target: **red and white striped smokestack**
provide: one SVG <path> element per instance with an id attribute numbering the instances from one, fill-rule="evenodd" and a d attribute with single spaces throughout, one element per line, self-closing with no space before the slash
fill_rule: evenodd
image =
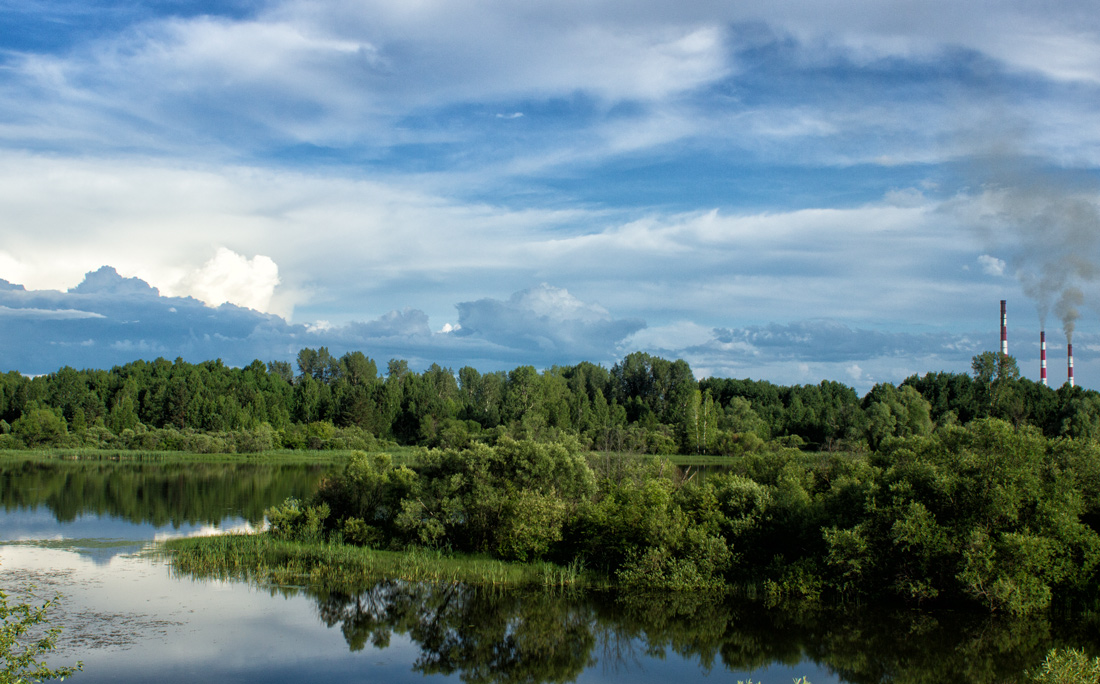
<path id="1" fill-rule="evenodd" d="M 1007 356 L 1008 352 L 1007 335 L 1007 323 L 1006 300 L 1000 300 L 1001 318 L 1001 354 Z"/>
<path id="2" fill-rule="evenodd" d="M 1068 368 L 1067 366 L 1068 376 L 1067 381 L 1070 387 L 1074 386 L 1073 356 L 1073 350 L 1072 343 L 1068 343 L 1067 346 Z"/>
<path id="3" fill-rule="evenodd" d="M 1047 353 L 1045 335 L 1045 331 L 1041 331 L 1040 335 L 1041 367 L 1041 382 L 1044 386 L 1048 385 L 1047 372 Z"/>

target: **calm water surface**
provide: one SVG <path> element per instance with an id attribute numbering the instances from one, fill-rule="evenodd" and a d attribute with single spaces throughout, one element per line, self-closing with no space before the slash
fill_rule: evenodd
<path id="1" fill-rule="evenodd" d="M 13 595 L 64 596 L 52 615 L 65 628 L 54 664 L 85 663 L 75 682 L 416 682 L 449 680 L 475 682 L 598 682 L 739 681 L 787 683 L 803 675 L 815 684 L 835 682 L 1009 681 L 1055 645 L 1083 645 L 1094 651 L 1097 626 L 1078 619 L 1010 624 L 973 616 L 883 615 L 866 608 L 846 616 L 715 602 L 704 596 L 657 596 L 631 600 L 476 590 L 469 587 L 383 583 L 353 595 L 308 592 L 298 587 L 270 588 L 177 576 L 155 550 L 158 539 L 250 528 L 262 522 L 262 510 L 290 496 L 308 496 L 324 474 L 325 467 L 205 464 L 179 465 L 0 463 L 0 586 Z"/>

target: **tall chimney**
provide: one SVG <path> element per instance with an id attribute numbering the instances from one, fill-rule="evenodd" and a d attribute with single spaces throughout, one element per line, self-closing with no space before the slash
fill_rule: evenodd
<path id="1" fill-rule="evenodd" d="M 1040 336 L 1041 368 L 1040 367 L 1041 375 L 1041 382 L 1044 386 L 1048 386 L 1047 371 L 1047 353 L 1045 335 L 1045 331 L 1041 331 Z"/>
<path id="2" fill-rule="evenodd" d="M 1007 334 L 1007 323 L 1006 300 L 1000 300 L 1001 318 L 1001 354 L 1006 357 L 1008 353 Z"/>
<path id="3" fill-rule="evenodd" d="M 1073 350 L 1072 343 L 1068 343 L 1067 346 L 1068 368 L 1068 376 L 1067 381 L 1071 388 L 1074 386 L 1073 357 Z"/>

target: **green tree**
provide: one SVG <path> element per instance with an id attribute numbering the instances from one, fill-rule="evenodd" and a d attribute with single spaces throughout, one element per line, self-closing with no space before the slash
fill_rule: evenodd
<path id="1" fill-rule="evenodd" d="M 291 362 L 275 360 L 268 363 L 268 373 L 283 379 L 286 383 L 291 383 L 294 377 Z"/>
<path id="2" fill-rule="evenodd" d="M 863 402 L 866 409 L 867 423 L 866 432 L 868 443 L 875 450 L 889 437 L 905 437 L 931 434 L 932 428 L 929 404 L 912 386 L 903 385 L 900 389 L 889 383 L 879 383 L 864 398 Z"/>
<path id="3" fill-rule="evenodd" d="M 978 387 L 979 402 L 985 416 L 999 418 L 1019 425 L 1025 417 L 1026 409 L 1019 395 L 1018 386 L 1020 378 L 1020 372 L 1015 358 L 1010 355 L 986 351 L 972 358 L 972 368 L 975 381 Z"/>
<path id="4" fill-rule="evenodd" d="M 367 385 L 373 384 L 378 379 L 376 363 L 359 351 L 353 351 L 345 354 L 340 360 L 342 371 L 342 377 L 345 377 L 352 386 Z"/>
<path id="5" fill-rule="evenodd" d="M 11 427 L 13 434 L 21 438 L 28 448 L 50 445 L 59 445 L 62 440 L 67 433 L 67 428 L 64 418 L 58 415 L 59 411 L 40 408 L 36 408 L 23 414 Z"/>

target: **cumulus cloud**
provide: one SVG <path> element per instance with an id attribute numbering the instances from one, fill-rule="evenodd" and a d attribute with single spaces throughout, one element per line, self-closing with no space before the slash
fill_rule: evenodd
<path id="1" fill-rule="evenodd" d="M 109 266 L 87 274 L 81 283 L 65 292 L 54 290 L 0 289 L 0 311 L 5 323 L 0 331 L 0 354 L 6 367 L 29 373 L 51 372 L 63 365 L 104 368 L 142 358 L 182 356 L 194 361 L 221 358 L 242 364 L 272 351 L 271 339 L 281 337 L 280 343 L 292 338 L 295 330 L 278 317 L 228 304 L 212 308 L 193 298 L 165 297 L 139 278 L 124 278 Z"/>
<path id="2" fill-rule="evenodd" d="M 637 319 L 613 319 L 608 311 L 599 305 L 583 302 L 563 289 L 543 284 L 538 287 L 516 292 L 507 302 L 489 298 L 457 304 L 460 328 L 453 334 L 461 336 L 475 336 L 510 348 L 523 349 L 560 358 L 574 358 L 581 360 L 594 354 L 604 355 L 627 336 L 645 327 L 644 321 Z"/>
<path id="3" fill-rule="evenodd" d="M 0 331 L 0 355 L 7 368 L 30 373 L 50 372 L 65 364 L 81 367 L 108 367 L 141 358 L 181 356 L 193 361 L 221 358 L 229 364 L 244 365 L 256 358 L 291 360 L 300 348 L 325 346 L 337 354 L 357 349 L 384 359 L 405 358 L 416 368 L 436 362 L 461 366 L 478 359 L 486 370 L 508 369 L 526 363 L 545 365 L 593 359 L 599 362 L 614 359 L 614 343 L 645 325 L 639 320 L 616 320 L 602 307 L 580 301 L 566 291 L 546 285 L 519 292 L 505 302 L 487 299 L 459 304 L 461 323 L 438 333 L 432 331 L 427 313 L 416 309 L 393 310 L 374 319 L 338 325 L 294 325 L 277 316 L 230 304 L 211 307 L 194 298 L 162 296 L 141 279 L 121 277 L 111 266 L 86 274 L 84 281 L 67 291 L 0 288 L 0 317 L 6 322 Z"/>
<path id="4" fill-rule="evenodd" d="M 139 278 L 133 277 L 126 278 L 119 275 L 115 268 L 108 266 L 103 266 L 96 271 L 87 273 L 82 282 L 69 291 L 75 294 L 82 295 L 101 295 L 129 297 L 156 297 L 160 294 L 158 290 Z"/>
<path id="5" fill-rule="evenodd" d="M 404 338 L 421 336 L 430 337 L 432 332 L 429 326 L 429 317 L 422 311 L 407 308 L 401 311 L 391 311 L 377 319 L 369 322 L 354 322 L 347 325 L 340 333 L 352 339 L 387 338 L 393 337 Z"/>
<path id="6" fill-rule="evenodd" d="M 376 318 L 339 325 L 293 325 L 280 317 L 228 304 L 213 308 L 191 297 L 164 297 L 138 279 L 126 279 L 107 267 L 88 274 L 84 282 L 66 292 L 0 288 L 0 355 L 5 368 L 31 373 L 50 373 L 61 366 L 108 367 L 139 359 L 182 357 L 195 362 L 219 357 L 230 365 L 245 365 L 253 360 L 293 360 L 300 348 L 325 346 L 336 355 L 357 349 L 381 362 L 393 358 L 406 359 L 415 370 L 436 363 L 455 368 L 469 364 L 484 371 L 507 370 L 530 363 L 540 368 L 586 361 L 610 365 L 632 350 L 688 360 L 697 376 L 753 377 L 786 384 L 842 379 L 864 392 L 877 382 L 899 382 L 909 375 L 941 370 L 968 372 L 971 357 L 982 350 L 984 335 L 938 331 L 913 333 L 854 327 L 834 320 L 808 320 L 782 324 L 707 329 L 688 321 L 648 328 L 641 319 L 617 318 L 601 305 L 581 300 L 564 289 L 545 284 L 516 293 L 506 300 L 488 298 L 456 304 L 461 322 L 433 333 L 427 313 L 416 309 L 393 310 Z M 1082 335 L 1080 350 L 1096 344 L 1096 334 Z M 1012 350 L 1023 360 L 1035 351 L 1023 344 Z M 1080 372 L 1087 373 L 1095 364 L 1081 354 Z"/>
<path id="7" fill-rule="evenodd" d="M 1006 265 L 1005 261 L 987 254 L 983 254 L 978 257 L 978 263 L 982 272 L 987 275 L 996 276 L 1003 276 L 1005 271 Z"/>
<path id="8" fill-rule="evenodd" d="M 668 325 L 648 326 L 629 336 L 622 344 L 628 348 L 651 349 L 666 349 L 670 350 L 687 348 L 708 343 L 714 338 L 714 329 L 689 321 L 679 321 Z"/>
<path id="9" fill-rule="evenodd" d="M 213 258 L 197 270 L 183 277 L 167 294 L 190 295 L 214 307 L 227 302 L 264 312 L 277 313 L 289 318 L 291 311 L 273 311 L 271 307 L 275 288 L 279 284 L 278 265 L 270 258 L 261 254 L 250 259 L 221 246 Z"/>
<path id="10" fill-rule="evenodd" d="M 108 262 L 170 295 L 231 302 L 303 321 L 327 320 L 338 326 L 408 305 L 435 320 L 454 322 L 454 302 L 475 302 L 487 291 L 510 292 L 546 279 L 570 292 L 587 292 L 621 319 L 644 318 L 652 328 L 689 320 L 705 328 L 727 325 L 730 317 L 750 321 L 826 316 L 871 321 L 882 317 L 920 319 L 933 299 L 945 297 L 936 314 L 951 320 L 970 320 L 975 293 L 965 296 L 964 265 L 974 263 L 982 242 L 959 231 L 958 218 L 941 210 L 935 198 L 915 207 L 873 202 L 854 207 L 759 211 L 628 212 L 594 208 L 545 209 L 469 204 L 392 183 L 342 178 L 313 178 L 297 173 L 243 167 L 174 169 L 162 163 L 67 162 L 24 155 L 0 156 L 0 203 L 22 219 L 5 248 L 35 270 L 36 278 L 25 285 L 38 289 L 64 289 L 87 271 Z M 214 255 L 210 245 L 226 245 Z"/>

